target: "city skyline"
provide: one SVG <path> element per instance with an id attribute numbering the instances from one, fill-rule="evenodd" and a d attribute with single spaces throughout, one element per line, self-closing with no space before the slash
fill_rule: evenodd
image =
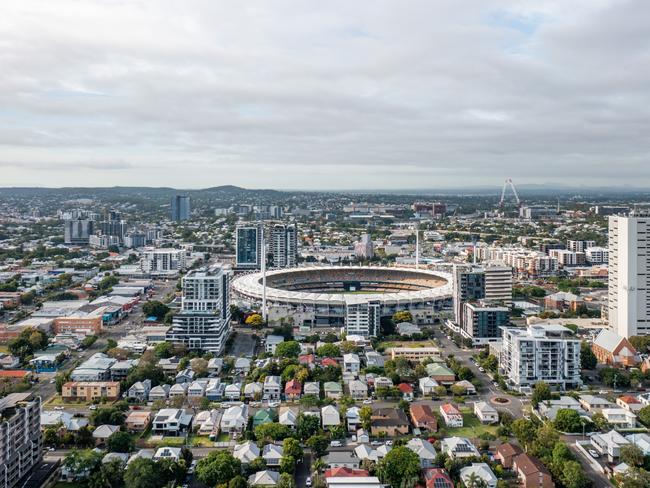
<path id="1" fill-rule="evenodd" d="M 244 8 L 223 2 L 190 2 L 180 7 L 161 2 L 64 2 L 50 3 L 32 0 L 7 4 L 0 32 L 5 77 L 0 82 L 0 133 L 2 186 L 126 186 L 142 180 L 153 186 L 196 188 L 227 183 L 245 187 L 295 189 L 403 189 L 498 185 L 509 175 L 521 185 L 539 182 L 595 186 L 650 186 L 648 127 L 648 70 L 644 68 L 649 35 L 643 21 L 650 6 L 640 1 L 528 2 L 466 2 L 461 10 L 455 2 L 380 3 L 369 9 L 367 4 L 297 2 L 249 3 Z"/>

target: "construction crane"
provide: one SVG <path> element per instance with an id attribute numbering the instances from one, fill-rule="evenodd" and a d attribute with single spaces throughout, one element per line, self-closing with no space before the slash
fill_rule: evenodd
<path id="1" fill-rule="evenodd" d="M 522 206 L 522 202 L 519 197 L 515 186 L 511 178 L 507 178 L 504 182 L 498 207 L 503 209 L 505 202 L 505 196 L 506 190 L 509 185 L 514 195 L 518 208 Z"/>

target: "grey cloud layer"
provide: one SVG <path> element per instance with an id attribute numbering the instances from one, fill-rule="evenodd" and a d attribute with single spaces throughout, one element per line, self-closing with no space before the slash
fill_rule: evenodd
<path id="1" fill-rule="evenodd" d="M 177 1 L 23 0 L 6 4 L 0 22 L 0 161 L 4 185 L 141 184 L 195 187 L 223 184 L 291 188 L 435 187 L 498 183 L 507 175 L 520 182 L 553 181 L 586 184 L 650 184 L 650 33 L 647 29 L 650 5 L 643 1 L 414 1 Z"/>

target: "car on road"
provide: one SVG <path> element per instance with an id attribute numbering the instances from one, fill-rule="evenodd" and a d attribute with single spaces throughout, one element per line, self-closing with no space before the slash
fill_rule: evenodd
<path id="1" fill-rule="evenodd" d="M 307 487 L 311 487 L 312 486 L 312 482 L 311 477 L 308 477 L 305 482 L 305 483 Z"/>
<path id="2" fill-rule="evenodd" d="M 479 371 L 483 373 L 485 373 L 485 369 L 483 367 L 479 367 Z"/>
<path id="3" fill-rule="evenodd" d="M 367 399 L 363 401 L 363 404 L 368 405 L 372 404 L 373 402 L 373 400 L 371 399 Z"/>
<path id="4" fill-rule="evenodd" d="M 494 385 L 492 386 L 499 387 L 499 383 L 495 381 L 492 383 Z"/>
<path id="5" fill-rule="evenodd" d="M 393 445 L 393 441 L 391 440 L 387 440 L 385 443 L 386 446 L 391 446 Z"/>
<path id="6" fill-rule="evenodd" d="M 60 411 L 64 410 L 64 407 L 62 406 L 56 406 L 55 405 L 54 410 Z"/>
<path id="7" fill-rule="evenodd" d="M 372 441 L 371 444 L 371 446 L 378 446 L 382 444 L 380 441 Z"/>
<path id="8" fill-rule="evenodd" d="M 55 450 L 55 448 L 54 447 L 51 447 L 47 448 L 47 451 L 50 452 L 54 452 Z"/>
<path id="9" fill-rule="evenodd" d="M 90 411 L 91 410 L 95 410 L 97 409 L 97 405 L 93 405 L 95 404 L 91 405 L 88 407 Z"/>
<path id="10" fill-rule="evenodd" d="M 49 382 L 50 384 L 54 384 L 56 381 L 53 377 Z"/>
<path id="11" fill-rule="evenodd" d="M 282 403 L 276 401 L 274 402 L 270 402 L 268 403 L 268 407 L 275 408 L 279 407 L 281 404 Z"/>
<path id="12" fill-rule="evenodd" d="M 599 453 L 596 451 L 592 449 L 589 449 L 588 451 L 590 455 L 594 458 L 599 458 Z"/>
<path id="13" fill-rule="evenodd" d="M 342 447 L 342 445 L 341 441 L 337 440 L 334 440 L 330 442 L 330 446 L 333 447 Z"/>

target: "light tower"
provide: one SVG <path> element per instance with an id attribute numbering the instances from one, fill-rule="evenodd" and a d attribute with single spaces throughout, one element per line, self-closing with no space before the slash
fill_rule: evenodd
<path id="1" fill-rule="evenodd" d="M 265 238 L 264 229 L 262 226 L 261 231 L 261 260 L 262 282 L 263 293 L 262 300 L 262 315 L 265 325 L 267 321 L 267 315 L 266 292 L 266 253 Z"/>
<path id="2" fill-rule="evenodd" d="M 416 246 L 415 265 L 416 269 L 419 269 L 419 228 L 417 224 L 416 224 L 415 228 L 416 238 Z"/>

